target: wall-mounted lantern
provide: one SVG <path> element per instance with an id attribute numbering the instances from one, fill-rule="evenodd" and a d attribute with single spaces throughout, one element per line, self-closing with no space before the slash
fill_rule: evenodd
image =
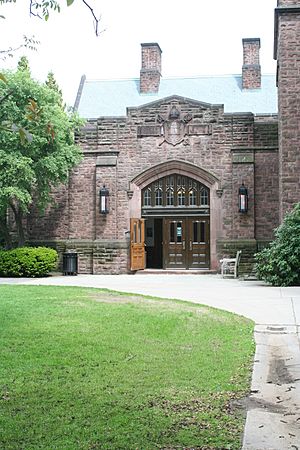
<path id="1" fill-rule="evenodd" d="M 109 190 L 103 185 L 99 192 L 100 202 L 100 213 L 103 214 L 108 214 L 109 210 Z"/>
<path id="2" fill-rule="evenodd" d="M 242 213 L 247 213 L 248 209 L 248 191 L 243 182 L 239 189 L 238 194 L 238 198 L 239 212 Z"/>

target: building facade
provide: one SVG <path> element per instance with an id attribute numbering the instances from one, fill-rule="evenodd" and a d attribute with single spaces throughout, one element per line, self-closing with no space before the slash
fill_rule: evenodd
<path id="1" fill-rule="evenodd" d="M 210 77 L 165 79 L 161 75 L 162 51 L 157 43 L 146 43 L 141 46 L 141 69 L 139 79 L 125 80 L 90 81 L 83 77 L 78 92 L 75 108 L 88 121 L 77 139 L 83 151 L 83 162 L 72 171 L 68 186 L 63 186 L 53 193 L 57 204 L 49 207 L 44 216 L 37 219 L 37 214 L 33 209 L 28 221 L 28 237 L 31 242 L 46 243 L 57 248 L 60 252 L 77 251 L 80 273 L 125 273 L 143 268 L 173 270 L 219 270 L 219 259 L 242 250 L 241 272 L 251 272 L 254 253 L 272 240 L 274 228 L 278 226 L 283 216 L 299 199 L 300 179 L 299 133 L 298 78 L 300 58 L 297 48 L 300 36 L 300 6 L 289 0 L 280 0 L 275 17 L 275 56 L 278 61 L 278 79 L 279 117 L 277 113 L 277 97 L 276 76 L 262 75 L 259 59 L 260 39 L 243 39 L 243 63 L 241 75 Z M 247 190 L 248 204 L 245 211 L 239 200 L 240 188 Z M 108 211 L 102 211 L 106 199 L 99 196 L 108 193 Z"/>

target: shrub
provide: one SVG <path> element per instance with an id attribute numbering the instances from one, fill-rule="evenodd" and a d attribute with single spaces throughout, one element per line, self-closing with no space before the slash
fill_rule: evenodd
<path id="1" fill-rule="evenodd" d="M 58 256 L 56 251 L 52 249 L 44 247 L 23 247 L 7 251 L 4 250 L 0 251 L 0 276 L 22 277 L 39 277 L 47 275 L 52 270 L 56 268 Z"/>
<path id="2" fill-rule="evenodd" d="M 275 230 L 275 239 L 268 248 L 255 255 L 257 275 L 259 279 L 263 280 L 275 286 L 291 286 L 300 284 L 300 203 L 298 203 L 292 211 L 286 215 L 284 220 L 280 227 Z"/>

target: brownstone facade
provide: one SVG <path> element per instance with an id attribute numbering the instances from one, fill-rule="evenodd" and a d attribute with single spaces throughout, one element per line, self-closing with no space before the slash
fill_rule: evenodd
<path id="1" fill-rule="evenodd" d="M 278 117 L 275 111 L 231 108 L 226 110 L 221 97 L 216 101 L 206 102 L 205 89 L 196 97 L 172 92 L 168 95 L 167 84 L 161 76 L 161 49 L 157 43 L 142 44 L 142 58 L 140 79 L 132 84 L 135 97 L 123 113 L 90 113 L 85 112 L 88 122 L 77 139 L 83 151 L 83 161 L 70 175 L 69 184 L 53 193 L 57 204 L 48 208 L 45 215 L 37 220 L 37 214 L 33 209 L 28 221 L 28 237 L 31 242 L 43 242 L 56 247 L 61 253 L 69 250 L 78 252 L 79 273 L 130 273 L 130 219 L 144 218 L 146 222 L 147 267 L 160 268 L 180 267 L 219 270 L 219 259 L 225 256 L 233 256 L 238 249 L 242 249 L 241 273 L 249 273 L 252 269 L 254 253 L 272 240 L 274 230 L 300 197 L 300 82 L 300 3 L 290 0 L 279 0 L 275 16 L 275 36 L 274 55 L 278 62 Z M 267 81 L 262 76 L 259 58 L 260 39 L 243 39 L 243 59 L 242 74 L 233 90 L 233 94 L 252 96 L 254 108 L 259 102 Z M 109 214 L 101 214 L 99 210 L 99 192 L 104 185 L 109 191 Z M 238 193 L 242 183 L 248 189 L 248 211 L 239 212 Z M 85 97 L 81 94 L 90 87 L 83 78 L 76 102 L 79 111 L 86 111 Z M 176 254 L 178 244 L 187 252 L 183 264 Z M 151 247 L 155 240 L 161 242 L 153 254 Z M 193 254 L 188 252 L 195 243 L 199 244 Z M 194 195 L 193 187 L 200 192 Z M 179 185 L 174 189 L 173 180 Z M 168 241 L 175 245 L 167 247 Z M 92 98 L 89 91 L 86 98 Z"/>
<path id="2" fill-rule="evenodd" d="M 287 211 L 291 209 L 295 203 L 299 202 L 300 194 L 300 154 L 299 150 L 300 136 L 300 111 L 299 107 L 300 95 L 300 50 L 299 46 L 300 38 L 300 2 L 289 0 L 279 0 L 275 16 L 275 37 L 274 56 L 277 60 L 278 70 L 277 74 L 278 80 L 278 100 L 279 122 L 279 170 L 280 176 L 279 189 L 280 195 L 279 199 L 280 217 L 282 219 Z"/>
<path id="3" fill-rule="evenodd" d="M 210 189 L 210 269 L 218 270 L 221 256 L 234 253 L 237 248 L 247 248 L 244 259 L 245 269 L 259 242 L 272 239 L 272 230 L 278 225 L 278 172 L 277 127 L 276 117 L 255 116 L 251 113 L 237 114 L 225 114 L 222 106 L 205 104 L 175 96 L 141 107 L 128 109 L 127 118 L 101 118 L 88 122 L 78 139 L 84 153 L 84 160 L 72 173 L 68 188 L 63 187 L 56 194 L 57 205 L 48 209 L 46 216 L 37 222 L 35 218 L 29 221 L 30 239 L 53 240 L 65 249 L 78 252 L 80 273 L 121 273 L 129 271 L 129 217 L 141 217 L 141 193 L 143 188 L 155 180 L 174 173 L 189 177 L 202 183 Z M 174 105 L 180 117 L 189 117 L 190 121 L 185 126 L 183 140 L 177 145 L 167 141 L 158 117 L 168 117 Z M 243 183 L 247 186 L 249 194 L 249 209 L 246 215 L 238 212 L 238 188 Z M 110 214 L 104 215 L 99 214 L 99 191 L 104 184 L 109 190 Z"/>

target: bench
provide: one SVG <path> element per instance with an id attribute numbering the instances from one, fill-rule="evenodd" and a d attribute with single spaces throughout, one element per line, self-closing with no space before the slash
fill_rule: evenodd
<path id="1" fill-rule="evenodd" d="M 221 266 L 221 274 L 223 278 L 228 275 L 233 275 L 234 279 L 238 277 L 238 269 L 241 257 L 241 255 L 242 251 L 241 250 L 237 251 L 236 256 L 235 258 L 224 258 L 220 260 Z"/>

